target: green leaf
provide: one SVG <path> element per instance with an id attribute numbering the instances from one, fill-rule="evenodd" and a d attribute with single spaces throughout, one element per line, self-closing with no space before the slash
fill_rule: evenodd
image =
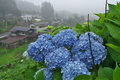
<path id="1" fill-rule="evenodd" d="M 25 72 L 25 78 L 30 79 L 34 80 L 33 79 L 35 78 L 33 77 L 35 73 L 34 70 L 30 69 L 26 69 Z"/>
<path id="2" fill-rule="evenodd" d="M 99 77 L 103 77 L 109 79 L 109 80 L 113 80 L 113 69 L 108 67 L 102 68 L 101 66 L 98 71 L 98 75 Z"/>
<path id="3" fill-rule="evenodd" d="M 119 36 L 120 27 L 117 26 L 110 23 L 105 23 L 105 25 L 106 25 L 111 36 L 116 39 L 120 40 L 120 34 Z"/>
<path id="4" fill-rule="evenodd" d="M 58 30 L 63 28 L 63 26 L 58 26 L 60 27 L 56 27 L 52 29 L 52 33 Z"/>
<path id="5" fill-rule="evenodd" d="M 103 23 L 105 19 L 105 14 L 94 14 L 97 15 L 99 18 L 100 16 L 99 21 L 101 23 Z"/>
<path id="6" fill-rule="evenodd" d="M 105 44 L 110 47 L 119 52 L 120 52 L 120 47 L 118 46 L 116 46 L 110 43 Z"/>
<path id="7" fill-rule="evenodd" d="M 83 29 L 82 25 L 77 23 L 78 24 L 74 27 L 77 29 Z"/>
<path id="8" fill-rule="evenodd" d="M 60 70 L 54 70 L 53 73 L 53 80 L 62 80 L 62 73 L 60 73 Z"/>
<path id="9" fill-rule="evenodd" d="M 118 2 L 116 6 L 117 11 L 120 13 L 120 3 Z"/>
<path id="10" fill-rule="evenodd" d="M 107 48 L 108 52 L 113 60 L 120 63 L 120 53 L 115 50 L 112 48 L 111 48 L 108 46 Z M 106 42 L 111 43 L 115 45 L 120 46 L 120 43 L 116 40 L 112 38 L 108 38 L 108 41 Z"/>
<path id="11" fill-rule="evenodd" d="M 112 20 L 113 19 L 108 19 L 107 17 L 106 21 L 107 20 L 119 26 L 120 26 L 120 20 L 116 19 Z"/>
<path id="12" fill-rule="evenodd" d="M 101 77 L 98 77 L 94 80 L 109 80 L 109 79 Z"/>
<path id="13" fill-rule="evenodd" d="M 109 19 L 113 19 L 115 15 L 112 13 L 107 13 L 107 18 Z"/>
<path id="14" fill-rule="evenodd" d="M 36 76 L 36 80 L 44 80 L 44 70 L 43 70 L 39 72 Z"/>
<path id="15" fill-rule="evenodd" d="M 90 75 L 80 75 L 76 77 L 75 76 L 74 80 L 92 80 L 92 76 Z"/>
<path id="16" fill-rule="evenodd" d="M 117 5 L 109 4 L 108 3 L 109 9 L 109 11 L 117 16 L 118 19 L 120 19 L 120 14 L 117 9 L 116 6 Z"/>
<path id="17" fill-rule="evenodd" d="M 113 80 L 119 80 L 120 78 L 120 67 L 117 66 L 119 65 L 117 65 L 114 71 L 113 76 Z"/>
<path id="18" fill-rule="evenodd" d="M 103 25 L 103 23 L 101 23 L 97 20 L 93 21 L 91 21 L 91 24 L 95 26 L 102 27 Z"/>
<path id="19" fill-rule="evenodd" d="M 48 33 L 47 31 L 46 31 L 39 31 L 37 32 Z"/>

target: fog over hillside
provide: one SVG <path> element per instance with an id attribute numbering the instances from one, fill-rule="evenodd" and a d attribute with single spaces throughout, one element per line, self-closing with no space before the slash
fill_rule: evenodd
<path id="1" fill-rule="evenodd" d="M 29 12 L 34 11 L 40 11 L 40 6 L 38 5 L 36 5 L 32 2 L 27 1 L 23 0 L 16 0 L 16 4 L 18 9 L 22 11 L 31 11 Z"/>
<path id="2" fill-rule="evenodd" d="M 105 3 L 106 0 L 25 0 L 31 2 L 32 2 L 37 5 L 41 5 L 42 2 L 47 1 L 51 3 L 54 7 L 54 8 L 56 11 L 65 10 L 75 13 L 84 14 L 85 15 L 89 13 L 89 14 L 96 13 L 104 13 L 104 9 Z M 115 3 L 120 1 L 120 0 L 108 0 L 108 3 L 116 4 Z"/>

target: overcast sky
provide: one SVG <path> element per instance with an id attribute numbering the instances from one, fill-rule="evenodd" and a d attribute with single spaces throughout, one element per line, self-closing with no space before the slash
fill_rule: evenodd
<path id="1" fill-rule="evenodd" d="M 88 14 L 95 13 L 103 13 L 104 11 L 105 1 L 107 0 L 25 0 L 31 2 L 32 2 L 37 5 L 41 5 L 42 2 L 47 1 L 51 3 L 54 7 L 54 9 L 58 11 L 61 10 L 65 10 L 70 11 L 74 13 L 77 13 L 75 12 L 82 14 L 86 14 L 90 13 Z M 108 0 L 108 3 L 115 4 L 117 4 L 115 3 L 120 1 L 120 0 Z"/>

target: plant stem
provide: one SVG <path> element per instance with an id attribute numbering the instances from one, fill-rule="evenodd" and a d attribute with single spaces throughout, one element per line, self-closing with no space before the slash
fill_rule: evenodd
<path id="1" fill-rule="evenodd" d="M 88 34 L 89 41 L 90 47 L 90 53 L 92 57 L 93 68 L 95 72 L 96 76 L 98 76 L 96 66 L 95 68 L 94 58 L 92 53 L 92 49 L 90 37 L 90 33 L 89 33 Z M 89 31 L 90 32 L 89 19 L 89 13 L 88 15 L 88 29 Z"/>

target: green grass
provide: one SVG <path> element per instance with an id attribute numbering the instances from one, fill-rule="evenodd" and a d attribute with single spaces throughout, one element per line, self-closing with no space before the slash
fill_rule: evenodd
<path id="1" fill-rule="evenodd" d="M 29 43 L 25 44 L 21 46 L 19 46 L 19 47 L 14 49 L 10 49 L 0 48 L 0 65 L 3 64 L 5 64 L 12 60 L 19 59 L 24 51 L 27 49 Z"/>

